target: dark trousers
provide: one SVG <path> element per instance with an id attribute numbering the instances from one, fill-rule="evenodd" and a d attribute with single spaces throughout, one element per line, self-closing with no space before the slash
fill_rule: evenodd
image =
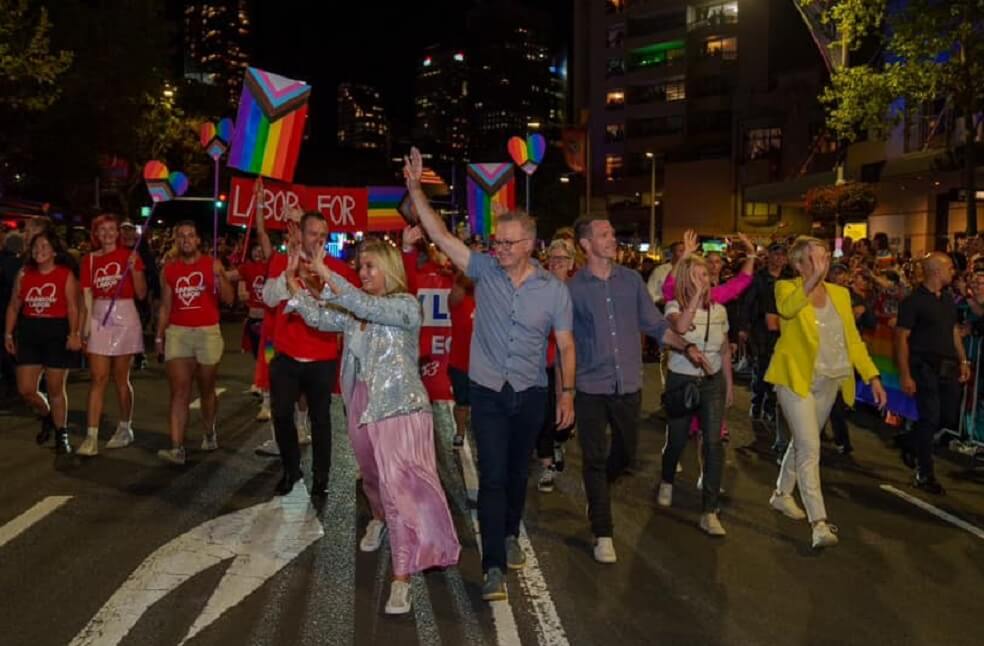
<path id="1" fill-rule="evenodd" d="M 283 354 L 277 354 L 269 364 L 271 403 L 271 409 L 275 434 L 285 472 L 295 474 L 300 472 L 300 450 L 294 418 L 295 406 L 301 392 L 306 396 L 311 424 L 313 472 L 314 477 L 327 478 L 331 461 L 331 394 L 334 387 L 337 373 L 337 360 L 302 362 Z"/>
<path id="2" fill-rule="evenodd" d="M 762 348 L 757 348 L 757 352 L 754 358 L 754 375 L 751 387 L 752 393 L 752 407 L 761 410 L 770 416 L 774 416 L 777 408 L 777 402 L 773 385 L 765 381 L 765 375 L 773 355 L 774 344 L 764 344 Z"/>
<path id="3" fill-rule="evenodd" d="M 850 409 L 844 401 L 842 394 L 839 392 L 831 410 L 829 419 L 831 425 L 835 443 L 837 446 L 851 448 L 851 443 L 847 421 L 847 415 Z"/>
<path id="4" fill-rule="evenodd" d="M 641 392 L 627 394 L 597 395 L 578 391 L 575 400 L 575 406 L 579 440 L 582 451 L 582 474 L 589 507 L 589 517 L 593 534 L 597 537 L 610 537 L 614 534 L 610 500 L 609 485 L 630 466 L 634 463 L 638 445 L 638 432 L 641 401 Z M 611 426 L 610 443 L 606 430 Z"/>
<path id="5" fill-rule="evenodd" d="M 942 375 L 938 365 L 932 362 L 913 357 L 911 361 L 911 372 L 917 387 L 916 398 L 918 417 L 913 430 L 903 441 L 909 450 L 915 454 L 920 475 L 925 478 L 932 477 L 934 473 L 932 449 L 934 436 L 943 427 L 957 429 L 961 396 L 961 387 L 955 374 Z"/>
<path id="6" fill-rule="evenodd" d="M 525 504 L 530 455 L 543 424 L 547 393 L 544 387 L 533 387 L 517 392 L 507 382 L 499 393 L 471 381 L 470 386 L 470 399 L 472 414 L 472 431 L 477 446 L 479 474 L 478 513 L 482 544 L 482 571 L 495 567 L 505 571 L 506 565 L 505 536 L 517 536 Z"/>
<path id="7" fill-rule="evenodd" d="M 547 370 L 548 380 L 547 397 L 546 397 L 544 422 L 536 442 L 536 454 L 539 459 L 553 458 L 554 454 L 555 443 L 564 442 L 569 439 L 573 425 L 561 429 L 556 428 L 556 407 L 557 403 L 556 388 L 556 378 L 551 366 Z"/>
<path id="8" fill-rule="evenodd" d="M 725 402 L 726 386 L 723 374 L 719 371 L 713 375 L 702 379 L 700 383 L 700 404 L 695 412 L 699 419 L 702 436 L 703 466 L 702 489 L 702 508 L 705 513 L 717 513 L 719 506 L 718 500 L 723 473 L 724 453 L 720 432 Z M 664 483 L 673 484 L 678 461 L 687 443 L 693 413 L 688 413 L 682 416 L 668 419 L 668 439 L 662 462 L 662 479 Z M 672 390 L 691 377 L 670 372 L 667 378 L 666 390 Z"/>

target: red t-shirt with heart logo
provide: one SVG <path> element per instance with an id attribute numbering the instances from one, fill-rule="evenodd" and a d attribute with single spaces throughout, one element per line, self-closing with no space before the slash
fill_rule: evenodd
<path id="1" fill-rule="evenodd" d="M 92 289 L 93 299 L 111 299 L 115 297 L 122 299 L 133 299 L 135 295 L 132 272 L 127 272 L 129 258 L 133 251 L 129 249 L 118 247 L 114 251 L 103 254 L 90 254 L 84 257 L 81 264 L 81 287 Z M 135 257 L 134 270 L 143 271 L 145 265 L 137 254 Z M 125 273 L 126 278 L 121 288 L 118 284 Z"/>
<path id="2" fill-rule="evenodd" d="M 219 324 L 219 310 L 218 297 L 215 287 L 214 261 L 211 256 L 203 255 L 196 261 L 189 263 L 180 259 L 172 260 L 165 264 L 163 272 L 165 283 L 172 292 L 169 324 L 187 327 L 205 327 Z"/>
<path id="3" fill-rule="evenodd" d="M 21 313 L 25 318 L 36 318 L 53 319 L 68 318 L 68 306 L 66 285 L 71 272 L 69 268 L 57 264 L 54 269 L 45 274 L 36 269 L 29 266 L 24 267 L 21 279 L 19 297 L 23 303 Z"/>
<path id="4" fill-rule="evenodd" d="M 245 286 L 248 295 L 247 306 L 250 308 L 265 308 L 262 296 L 266 277 L 267 267 L 267 263 L 250 261 L 239 266 L 238 271 L 241 280 Z"/>

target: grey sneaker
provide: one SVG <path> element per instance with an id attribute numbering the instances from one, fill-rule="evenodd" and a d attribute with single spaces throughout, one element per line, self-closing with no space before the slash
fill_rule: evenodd
<path id="1" fill-rule="evenodd" d="M 499 568 L 491 568 L 485 573 L 484 582 L 482 588 L 482 599 L 486 601 L 505 601 L 508 597 L 505 582 L 505 578 L 502 572 Z"/>
<path id="2" fill-rule="evenodd" d="M 515 570 L 523 569 L 526 565 L 526 556 L 519 544 L 518 539 L 512 536 L 506 536 L 507 568 Z"/>
<path id="3" fill-rule="evenodd" d="M 203 451 L 214 451 L 218 449 L 217 436 L 216 432 L 213 431 L 204 435 L 202 440 L 201 449 Z"/>
<path id="4" fill-rule="evenodd" d="M 556 477 L 556 470 L 551 464 L 551 466 L 544 468 L 538 481 L 537 487 L 540 492 L 548 493 L 554 491 L 554 481 Z"/>
<path id="5" fill-rule="evenodd" d="M 106 445 L 106 449 L 114 449 L 126 447 L 133 443 L 134 437 L 132 428 L 122 425 L 118 425 L 117 429 Z"/>
<path id="6" fill-rule="evenodd" d="M 178 447 L 166 450 L 159 450 L 157 454 L 161 460 L 177 465 L 184 465 L 186 457 L 184 447 Z"/>
<path id="7" fill-rule="evenodd" d="M 253 451 L 258 455 L 266 457 L 279 457 L 280 455 L 279 447 L 274 439 L 267 439 Z"/>

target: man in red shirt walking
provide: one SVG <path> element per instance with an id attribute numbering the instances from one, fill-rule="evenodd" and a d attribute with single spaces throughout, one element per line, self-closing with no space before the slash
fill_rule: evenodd
<path id="1" fill-rule="evenodd" d="M 181 465 L 185 463 L 184 438 L 188 419 L 192 382 L 196 380 L 200 390 L 202 416 L 205 428 L 201 450 L 210 451 L 217 449 L 215 425 L 217 405 L 215 386 L 218 367 L 224 348 L 219 322 L 219 297 L 227 305 L 232 305 L 234 294 L 220 261 L 201 253 L 199 236 L 194 222 L 184 220 L 174 227 L 175 246 L 163 270 L 162 300 L 156 340 L 157 355 L 164 355 L 171 394 L 169 423 L 172 449 L 158 451 L 158 456 L 165 461 Z"/>
<path id="2" fill-rule="evenodd" d="M 319 496 L 326 494 L 331 457 L 331 394 L 337 378 L 337 366 L 340 353 L 338 333 L 321 332 L 308 326 L 298 313 L 284 313 L 284 304 L 290 297 L 284 274 L 287 267 L 287 255 L 277 254 L 271 259 L 262 297 L 267 306 L 276 308 L 274 331 L 274 347 L 276 354 L 269 366 L 271 401 L 274 427 L 283 467 L 283 474 L 275 489 L 278 495 L 287 495 L 302 477 L 300 465 L 300 449 L 294 415 L 294 405 L 301 393 L 306 397 L 311 424 L 313 471 L 312 495 Z M 301 265 L 298 269 L 299 278 L 315 298 L 319 297 L 324 285 L 309 264 L 327 239 L 327 223 L 319 212 L 308 212 L 300 220 Z M 359 284 L 356 274 L 348 265 L 326 256 L 324 260 L 325 265 L 355 285 Z"/>

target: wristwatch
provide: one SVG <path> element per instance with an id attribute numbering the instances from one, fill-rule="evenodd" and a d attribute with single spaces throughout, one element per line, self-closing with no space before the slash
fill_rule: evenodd
<path id="1" fill-rule="evenodd" d="M 563 387 L 562 390 L 563 393 L 567 393 L 574 394 L 577 390 L 573 387 Z"/>

